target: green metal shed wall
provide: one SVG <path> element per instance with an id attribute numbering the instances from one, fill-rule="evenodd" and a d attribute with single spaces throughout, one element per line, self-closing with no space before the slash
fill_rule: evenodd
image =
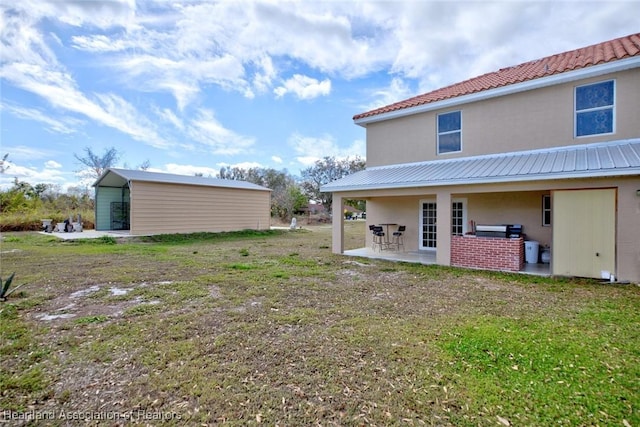
<path id="1" fill-rule="evenodd" d="M 111 202 L 130 202 L 129 188 L 124 188 L 124 200 L 123 197 L 123 188 L 105 187 L 96 187 L 96 200 L 95 202 L 96 210 L 95 214 L 96 218 L 95 230 L 111 230 Z"/>

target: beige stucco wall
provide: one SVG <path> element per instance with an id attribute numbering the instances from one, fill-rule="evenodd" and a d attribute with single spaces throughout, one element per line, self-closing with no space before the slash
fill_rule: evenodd
<path id="1" fill-rule="evenodd" d="M 467 223 L 464 228 L 468 230 L 468 221 L 473 220 L 480 224 L 522 224 L 528 239 L 539 241 L 541 245 L 551 245 L 551 227 L 543 227 L 541 223 L 542 216 L 542 195 L 550 193 L 547 191 L 529 191 L 522 192 L 467 194 L 452 194 L 452 200 L 465 200 L 467 204 Z M 420 234 L 420 201 L 436 201 L 436 193 L 426 193 L 422 196 L 408 197 L 391 197 L 371 198 L 367 202 L 367 224 L 395 223 L 407 226 L 405 245 L 407 250 L 418 250 Z M 367 244 L 371 245 L 371 236 L 367 234 Z M 395 226 L 389 228 L 395 231 Z"/>
<path id="2" fill-rule="evenodd" d="M 617 207 L 618 211 L 617 220 L 617 235 L 616 240 L 617 262 L 617 271 L 619 280 L 630 280 L 640 284 L 640 197 L 637 193 L 640 189 L 640 177 L 622 180 L 618 184 L 618 194 Z"/>
<path id="3" fill-rule="evenodd" d="M 468 201 L 468 220 L 472 220 L 479 224 L 522 224 L 526 239 L 538 241 L 542 245 L 551 245 L 552 228 L 548 226 L 542 226 L 542 196 L 550 193 L 547 191 L 525 191 L 516 193 L 489 193 L 465 195 Z"/>
<path id="4" fill-rule="evenodd" d="M 367 225 L 375 225 L 385 223 L 393 223 L 407 226 L 404 240 L 405 250 L 417 250 L 418 246 L 419 224 L 419 203 L 417 198 L 413 197 L 384 197 L 382 198 L 373 198 L 367 201 Z M 367 227 L 366 246 L 371 246 L 372 236 Z M 396 231 L 397 226 L 389 226 L 389 232 Z"/>
<path id="5" fill-rule="evenodd" d="M 131 215 L 130 230 L 132 234 L 152 234 L 231 231 L 246 229 L 270 229 L 270 191 L 262 191 L 202 186 L 141 182 L 131 183 Z"/>
<path id="6" fill-rule="evenodd" d="M 640 121 L 637 116 L 640 109 L 640 68 L 632 70 L 529 91 L 454 107 L 381 122 L 367 124 L 367 167 L 470 156 L 486 154 L 581 144 L 640 137 Z M 611 135 L 574 138 L 574 87 L 584 84 L 613 79 L 616 81 L 615 134 Z M 462 152 L 436 155 L 436 117 L 439 113 L 462 110 Z"/>

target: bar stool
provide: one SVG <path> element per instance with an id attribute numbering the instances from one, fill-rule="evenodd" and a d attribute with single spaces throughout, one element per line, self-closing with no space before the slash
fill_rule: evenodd
<path id="1" fill-rule="evenodd" d="M 386 243 L 384 240 L 385 234 L 382 227 L 380 226 L 373 226 L 372 230 L 373 234 L 373 238 L 372 245 L 374 252 L 376 248 L 376 246 L 379 247 L 380 251 L 382 251 L 383 247 Z"/>
<path id="2" fill-rule="evenodd" d="M 393 232 L 393 245 L 396 246 L 397 250 L 400 250 L 401 245 L 404 251 L 404 241 L 403 236 L 406 229 L 406 226 L 402 225 L 400 226 L 399 226 L 397 231 Z"/>
<path id="3" fill-rule="evenodd" d="M 375 235 L 374 231 L 375 225 L 369 225 L 369 229 L 371 232 L 373 237 L 372 240 L 372 249 L 376 250 L 375 249 Z"/>

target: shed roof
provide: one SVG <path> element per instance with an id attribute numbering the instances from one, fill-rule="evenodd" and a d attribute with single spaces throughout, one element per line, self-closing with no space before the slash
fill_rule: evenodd
<path id="1" fill-rule="evenodd" d="M 217 187 L 240 189 L 248 190 L 271 191 L 270 189 L 259 185 L 244 181 L 209 178 L 197 176 L 191 176 L 153 172 L 138 170 L 133 170 L 114 168 L 108 168 L 102 175 L 92 186 L 120 187 L 131 181 L 137 181 L 189 185 Z"/>
<path id="2" fill-rule="evenodd" d="M 398 188 L 406 188 L 527 181 L 575 178 L 640 175 L 640 138 L 618 141 L 487 155 L 453 159 L 374 167 L 369 168 L 322 186 L 322 192 L 333 192 Z"/>
<path id="3" fill-rule="evenodd" d="M 398 102 L 355 115 L 353 119 L 357 122 L 366 118 L 416 107 L 462 96 L 468 95 L 547 77 L 634 57 L 640 55 L 640 32 L 608 41 L 542 58 L 492 72 Z"/>

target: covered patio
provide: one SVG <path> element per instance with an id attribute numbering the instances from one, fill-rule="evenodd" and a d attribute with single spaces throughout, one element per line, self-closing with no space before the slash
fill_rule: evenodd
<path id="1" fill-rule="evenodd" d="M 637 248 L 637 205 L 640 194 L 637 175 L 637 153 L 640 139 L 627 140 L 531 150 L 454 159 L 371 167 L 323 186 L 322 191 L 333 193 L 333 230 L 332 249 L 334 253 L 345 253 L 344 238 L 344 221 L 340 217 L 346 200 L 366 200 L 367 225 L 400 224 L 407 226 L 405 240 L 407 255 L 360 252 L 378 258 L 423 262 L 421 252 L 430 250 L 434 254 L 426 258 L 428 263 L 490 270 L 598 278 L 614 281 L 638 279 Z M 372 237 L 366 232 L 365 248 L 372 243 Z M 525 254 L 536 260 L 525 262 Z"/>
<path id="2" fill-rule="evenodd" d="M 435 251 L 376 251 L 369 247 L 365 247 L 343 251 L 343 255 L 349 256 L 400 262 L 415 263 L 425 265 L 433 265 L 437 264 Z M 550 264 L 541 264 L 543 263 L 529 264 L 525 263 L 524 268 L 517 273 L 542 276 L 551 276 L 551 268 Z"/>
<path id="3" fill-rule="evenodd" d="M 508 192 L 497 187 L 476 186 L 472 188 L 451 188 L 444 191 L 422 188 L 412 190 L 404 189 L 402 195 L 392 195 L 371 191 L 365 196 L 369 213 L 366 226 L 360 233 L 365 242 L 356 247 L 351 244 L 333 250 L 346 255 L 424 264 L 436 264 L 481 269 L 551 275 L 551 264 L 542 260 L 543 247 L 548 254 L 552 241 L 551 237 L 552 227 L 541 225 L 542 202 L 549 198 L 549 191 L 542 186 L 535 188 L 510 188 Z M 520 224 L 520 232 L 524 227 L 525 233 L 501 238 L 475 236 L 475 222 L 482 224 Z M 401 226 L 405 226 L 403 247 L 391 245 L 377 246 L 372 231 L 366 227 L 383 226 L 390 222 L 389 227 L 384 229 L 384 239 L 389 239 Z M 536 246 L 535 262 L 525 262 L 525 241 Z M 334 205 L 363 196 L 352 193 L 334 195 Z M 341 231 L 346 224 L 339 226 L 334 225 L 334 245 L 339 241 L 349 243 Z"/>

